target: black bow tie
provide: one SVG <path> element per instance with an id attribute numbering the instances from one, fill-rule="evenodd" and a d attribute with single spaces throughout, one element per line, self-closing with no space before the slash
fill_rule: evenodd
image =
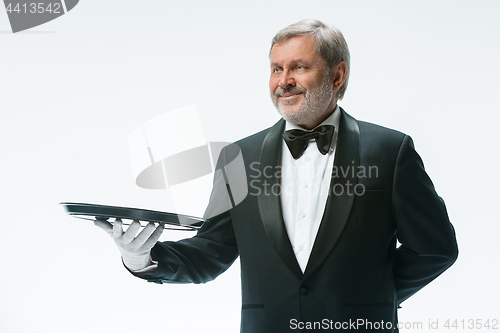
<path id="1" fill-rule="evenodd" d="M 328 152 L 331 145 L 333 134 L 335 127 L 332 125 L 323 125 L 318 127 L 312 131 L 306 131 L 298 129 L 289 130 L 283 133 L 283 137 L 294 159 L 297 159 L 302 156 L 308 145 L 309 140 L 315 138 L 319 151 L 324 155 Z"/>

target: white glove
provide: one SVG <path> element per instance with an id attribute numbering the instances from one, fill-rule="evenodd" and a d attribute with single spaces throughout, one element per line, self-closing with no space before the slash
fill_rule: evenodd
<path id="1" fill-rule="evenodd" d="M 121 254 L 124 263 L 130 270 L 135 271 L 142 269 L 152 264 L 150 256 L 150 252 L 152 248 L 158 240 L 164 229 L 163 224 L 156 227 L 154 223 L 149 222 L 137 236 L 136 235 L 141 226 L 140 222 L 134 220 L 129 227 L 126 232 L 123 231 L 121 219 L 116 219 L 113 224 L 103 220 L 95 220 L 94 224 L 108 233 L 113 239 Z"/>

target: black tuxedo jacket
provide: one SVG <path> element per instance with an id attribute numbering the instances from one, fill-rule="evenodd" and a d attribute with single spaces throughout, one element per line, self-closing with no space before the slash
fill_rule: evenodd
<path id="1" fill-rule="evenodd" d="M 458 253 L 454 230 L 449 221 L 444 203 L 436 193 L 409 136 L 396 131 L 356 120 L 342 110 L 329 196 L 319 230 L 305 272 L 301 271 L 294 255 L 284 224 L 277 192 L 279 188 L 279 172 L 269 172 L 279 166 L 285 121 L 281 120 L 271 128 L 237 142 L 238 151 L 243 155 L 249 192 L 246 198 L 234 208 L 208 220 L 195 237 L 175 242 L 158 242 L 152 250 L 152 257 L 159 263 L 154 275 L 145 278 L 156 283 L 202 283 L 212 280 L 227 269 L 239 255 L 241 266 L 242 303 L 241 332 L 275 333 L 316 329 L 337 329 L 380 332 L 397 332 L 397 306 L 440 274 L 454 262 Z M 219 161 L 223 166 L 230 158 L 232 148 L 222 150 Z M 217 195 L 219 186 L 214 186 L 211 201 Z M 396 240 L 402 243 L 397 249 Z M 227 175 L 234 178 L 242 175 Z"/>

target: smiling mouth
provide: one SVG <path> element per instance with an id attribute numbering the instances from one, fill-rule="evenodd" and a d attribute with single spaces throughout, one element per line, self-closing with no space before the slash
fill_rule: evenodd
<path id="1" fill-rule="evenodd" d="M 299 96 L 302 93 L 294 93 L 296 94 L 292 94 L 282 95 L 278 97 L 284 100 L 291 100 Z"/>

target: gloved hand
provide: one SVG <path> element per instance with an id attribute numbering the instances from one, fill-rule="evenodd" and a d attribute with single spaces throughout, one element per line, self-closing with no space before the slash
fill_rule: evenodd
<path id="1" fill-rule="evenodd" d="M 146 267 L 152 264 L 150 257 L 150 251 L 158 240 L 164 229 L 163 224 L 156 227 L 154 223 L 149 222 L 137 236 L 136 235 L 141 226 L 140 222 L 134 220 L 129 227 L 126 232 L 123 231 L 121 219 L 116 219 L 113 224 L 110 223 L 104 220 L 95 220 L 94 224 L 108 233 L 113 239 L 121 254 L 124 263 L 131 271 L 136 271 Z"/>

